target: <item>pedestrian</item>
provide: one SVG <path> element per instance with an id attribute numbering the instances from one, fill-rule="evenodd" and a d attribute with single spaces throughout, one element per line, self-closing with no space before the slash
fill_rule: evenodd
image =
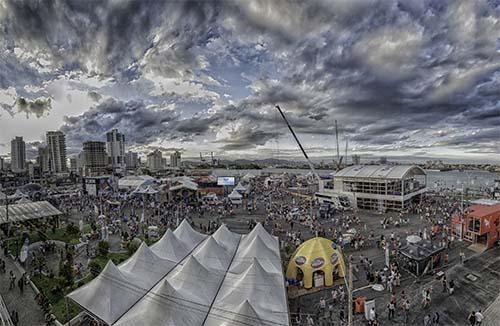
<path id="1" fill-rule="evenodd" d="M 449 290 L 449 294 L 452 295 L 454 291 L 454 284 L 455 286 L 453 279 L 451 280 L 450 281 L 448 285 Z"/>
<path id="2" fill-rule="evenodd" d="M 369 317 L 370 321 L 375 321 L 376 317 L 376 314 L 375 309 L 373 306 L 370 310 Z"/>
<path id="3" fill-rule="evenodd" d="M 395 314 L 395 305 L 392 301 L 388 304 L 387 309 L 388 307 L 388 319 L 391 320 L 394 318 Z"/>
<path id="4" fill-rule="evenodd" d="M 330 303 L 328 306 L 328 313 L 329 319 L 332 319 L 333 317 L 334 308 L 333 304 Z"/>
<path id="5" fill-rule="evenodd" d="M 408 323 L 410 308 L 410 303 L 408 299 L 403 303 L 404 317 L 404 324 L 406 325 Z"/>
<path id="6" fill-rule="evenodd" d="M 482 315 L 481 310 L 479 310 L 479 311 L 475 313 L 475 316 L 476 326 L 480 326 L 484 318 L 483 313 Z"/>
<path id="7" fill-rule="evenodd" d="M 24 286 L 24 282 L 22 276 L 18 281 L 18 286 L 21 294 L 23 294 Z"/>
<path id="8" fill-rule="evenodd" d="M 476 324 L 476 318 L 475 313 L 476 312 L 472 311 L 468 318 L 469 322 L 471 326 L 475 326 Z"/>
<path id="9" fill-rule="evenodd" d="M 9 290 L 13 289 L 15 287 L 15 283 L 16 277 L 13 271 L 11 269 L 10 271 L 9 277 L 10 279 Z"/>
<path id="10" fill-rule="evenodd" d="M 443 293 L 447 292 L 447 281 L 446 276 L 443 276 L 442 283 L 442 289 L 443 287 L 442 291 Z"/>
<path id="11" fill-rule="evenodd" d="M 434 326 L 439 325 L 440 315 L 437 311 L 434 313 L 433 320 L 433 324 Z"/>
<path id="12" fill-rule="evenodd" d="M 307 322 L 307 326 L 314 326 L 314 321 L 311 315 L 308 315 L 306 320 Z"/>
<path id="13" fill-rule="evenodd" d="M 431 326 L 431 318 L 430 314 L 427 314 L 424 318 L 424 320 L 423 325 L 426 326 Z"/>
<path id="14" fill-rule="evenodd" d="M 319 303 L 321 314 L 324 315 L 326 307 L 326 300 L 322 297 L 321 296 Z"/>

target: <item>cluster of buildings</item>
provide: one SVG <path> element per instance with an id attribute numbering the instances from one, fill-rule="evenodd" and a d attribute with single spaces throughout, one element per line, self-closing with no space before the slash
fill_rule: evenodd
<path id="1" fill-rule="evenodd" d="M 161 171 L 167 168 L 179 168 L 181 164 L 181 153 L 177 151 L 171 154 L 169 164 L 161 151 L 155 150 L 147 155 L 146 163 L 142 165 L 138 152 L 126 151 L 126 142 L 125 135 L 114 129 L 106 133 L 106 141 L 88 141 L 83 143 L 82 151 L 77 155 L 68 159 L 66 147 L 66 139 L 64 133 L 60 131 L 47 131 L 46 136 L 46 143 L 38 148 L 36 161 L 29 161 L 26 156 L 26 144 L 22 137 L 17 136 L 11 142 L 11 155 L 10 166 L 0 157 L 0 171 L 9 171 L 18 176 L 27 174 L 32 179 L 49 175 L 63 176 L 72 174 L 82 176 L 97 176 L 111 173 L 125 175 L 127 170 L 132 171 L 141 168 L 145 168 L 153 172 Z"/>

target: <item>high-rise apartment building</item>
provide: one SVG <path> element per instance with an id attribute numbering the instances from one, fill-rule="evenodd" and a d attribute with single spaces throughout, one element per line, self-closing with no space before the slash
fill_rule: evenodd
<path id="1" fill-rule="evenodd" d="M 360 158 L 360 156 L 356 154 L 354 155 L 352 155 L 352 161 L 353 165 L 359 165 L 361 161 Z"/>
<path id="2" fill-rule="evenodd" d="M 138 153 L 136 152 L 128 151 L 125 157 L 126 167 L 129 169 L 136 169 L 139 165 L 139 160 Z"/>
<path id="3" fill-rule="evenodd" d="M 42 173 L 43 174 L 47 173 L 51 171 L 50 162 L 50 156 L 49 152 L 48 147 L 39 147 L 38 150 L 37 162 L 39 166 L 41 174 Z"/>
<path id="4" fill-rule="evenodd" d="M 157 171 L 163 169 L 163 161 L 162 152 L 158 150 L 155 150 L 147 155 L 147 167 L 152 171 Z"/>
<path id="5" fill-rule="evenodd" d="M 67 171 L 67 165 L 66 150 L 65 135 L 60 131 L 48 131 L 46 134 L 46 138 L 48 154 L 50 159 L 49 162 L 50 171 L 54 173 L 59 173 Z"/>
<path id="6" fill-rule="evenodd" d="M 180 167 L 181 163 L 181 153 L 178 151 L 176 151 L 170 155 L 170 167 Z"/>
<path id="7" fill-rule="evenodd" d="M 26 152 L 25 143 L 22 137 L 15 137 L 11 142 L 11 171 L 15 173 L 26 172 Z"/>
<path id="8" fill-rule="evenodd" d="M 110 158 L 110 162 L 113 169 L 125 169 L 126 165 L 125 158 L 125 137 L 123 134 L 119 133 L 117 129 L 114 129 L 107 133 L 106 134 L 106 152 Z"/>
<path id="9" fill-rule="evenodd" d="M 106 147 L 104 142 L 94 141 L 83 142 L 83 158 L 84 162 L 83 167 L 83 172 L 85 176 L 98 176 L 106 173 L 107 161 Z"/>

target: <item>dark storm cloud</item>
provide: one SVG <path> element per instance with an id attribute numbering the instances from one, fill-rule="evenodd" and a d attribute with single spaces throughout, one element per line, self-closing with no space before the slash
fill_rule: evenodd
<path id="1" fill-rule="evenodd" d="M 211 30 L 209 25 L 216 12 L 210 2 L 148 1 L 103 1 L 99 2 L 89 1 L 17 1 L 5 0 L 3 4 L 5 12 L 4 17 L 0 23 L 8 46 L 14 45 L 23 47 L 29 51 L 31 46 L 50 58 L 54 67 L 65 70 L 96 69 L 97 73 L 123 78 L 134 77 L 136 67 L 148 51 L 153 50 L 146 57 L 151 63 L 150 69 L 156 70 L 167 69 L 176 70 L 176 63 L 190 64 L 193 58 L 190 49 L 206 39 Z M 163 43 L 176 40 L 162 51 Z M 94 63 L 95 67 L 87 67 L 86 63 L 90 60 Z"/>
<path id="2" fill-rule="evenodd" d="M 232 150 L 241 150 L 250 149 L 260 145 L 264 145 L 270 140 L 277 137 L 280 134 L 276 132 L 269 132 L 263 131 L 248 125 L 244 125 L 231 131 L 228 138 L 220 140 L 219 142 L 224 143 L 223 150 L 231 151 Z"/>
<path id="3" fill-rule="evenodd" d="M 399 148 L 417 148 L 415 137 L 427 145 L 439 134 L 440 145 L 453 147 L 488 144 L 497 139 L 494 132 L 461 140 L 460 133 L 471 135 L 480 126 L 491 128 L 499 126 L 500 53 L 499 48 L 500 13 L 496 2 L 483 0 L 403 1 L 389 0 L 235 1 L 106 1 L 98 2 L 72 1 L 22 1 L 4 0 L 1 4 L 0 32 L 4 37 L 0 44 L 8 55 L 0 60 L 0 87 L 14 86 L 17 92 L 26 85 L 38 85 L 48 78 L 77 71 L 100 76 L 112 76 L 117 84 L 124 85 L 121 95 L 126 101 L 108 100 L 77 117 L 68 117 L 63 128 L 75 140 L 97 137 L 114 126 L 130 132 L 130 142 L 143 145 L 158 139 L 191 139 L 212 137 L 223 127 L 232 127 L 231 137 L 218 140 L 216 144 L 226 150 L 240 150 L 264 145 L 275 137 L 289 133 L 273 106 L 281 105 L 294 129 L 301 134 L 332 135 L 334 121 L 338 119 L 341 130 L 355 145 L 368 146 L 374 150 L 393 144 Z M 147 106 L 151 103 L 181 103 L 181 97 L 171 89 L 180 84 L 159 85 L 153 80 L 157 77 L 184 80 L 213 76 L 222 83 L 209 89 L 220 97 L 202 92 L 195 101 L 209 107 L 189 116 Z M 218 101 L 233 88 L 242 96 L 234 102 Z M 222 76 L 232 69 L 245 81 L 224 81 Z M 108 94 L 93 87 L 88 95 L 96 102 Z M 190 84 L 186 97 L 193 98 L 198 84 Z M 15 55 L 14 47 L 33 55 Z M 219 62 L 218 71 L 210 65 Z M 156 89 L 160 95 L 150 95 Z M 152 79 L 141 80 L 146 75 Z"/>
<path id="4" fill-rule="evenodd" d="M 101 95 L 98 93 L 94 91 L 89 91 L 87 94 L 89 98 L 91 98 L 93 101 L 98 102 L 102 99 L 102 95 Z"/>
<path id="5" fill-rule="evenodd" d="M 22 97 L 18 97 L 15 103 L 15 107 L 17 107 L 18 111 L 26 114 L 26 117 L 29 117 L 30 115 L 34 115 L 38 118 L 42 117 L 46 113 L 51 109 L 51 98 L 40 98 L 33 100 L 28 100 Z"/>
<path id="6" fill-rule="evenodd" d="M 81 148 L 81 143 L 88 140 L 105 140 L 105 133 L 115 128 L 126 133 L 126 142 L 131 145 L 135 144 L 142 145 L 154 141 L 159 137 L 167 135 L 170 129 L 168 125 L 171 121 L 177 120 L 177 114 L 171 110 L 156 108 L 146 107 L 144 103 L 140 101 L 132 101 L 124 102 L 113 99 L 107 99 L 81 115 L 75 116 L 65 117 L 65 124 L 60 128 L 65 134 L 70 147 Z"/>

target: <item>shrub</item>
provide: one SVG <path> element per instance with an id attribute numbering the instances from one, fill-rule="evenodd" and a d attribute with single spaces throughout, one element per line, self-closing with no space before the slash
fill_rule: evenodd
<path id="1" fill-rule="evenodd" d="M 69 223 L 66 227 L 66 233 L 70 235 L 75 235 L 79 234 L 79 228 L 73 223 Z"/>
<path id="2" fill-rule="evenodd" d="M 107 256 L 107 255 L 109 251 L 109 246 L 108 242 L 104 241 L 100 241 L 97 246 L 98 254 L 101 256 Z"/>
<path id="3" fill-rule="evenodd" d="M 129 255 L 131 255 L 135 253 L 135 252 L 139 247 L 140 243 L 137 241 L 131 241 L 127 244 L 127 248 Z"/>
<path id="4" fill-rule="evenodd" d="M 88 265 L 88 269 L 89 269 L 91 274 L 95 277 L 101 272 L 101 266 L 97 260 L 91 260 Z"/>

